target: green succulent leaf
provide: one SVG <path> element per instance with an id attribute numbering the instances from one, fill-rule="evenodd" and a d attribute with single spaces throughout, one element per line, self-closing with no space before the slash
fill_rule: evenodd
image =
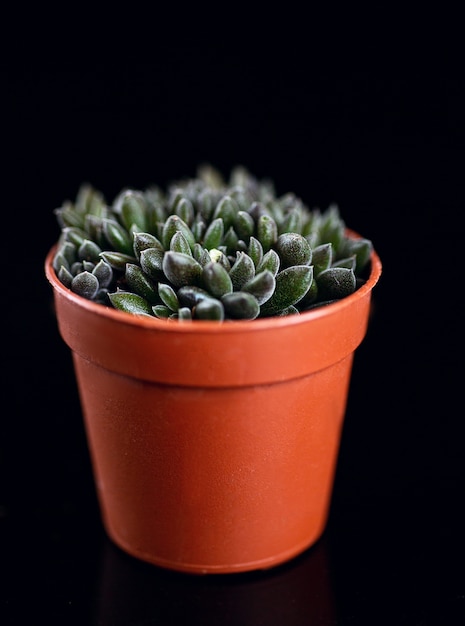
<path id="1" fill-rule="evenodd" d="M 263 255 L 262 259 L 258 265 L 256 269 L 257 273 L 267 270 L 271 272 L 273 276 L 276 276 L 280 268 L 280 259 L 278 253 L 273 249 L 271 249 Z"/>
<path id="2" fill-rule="evenodd" d="M 219 300 L 212 298 L 207 298 L 200 300 L 198 304 L 194 307 L 193 315 L 194 319 L 200 320 L 219 321 L 224 321 L 225 313 L 223 305 Z"/>
<path id="3" fill-rule="evenodd" d="M 256 298 L 252 294 L 242 291 L 238 291 L 227 294 L 222 297 L 221 301 L 224 307 L 227 317 L 234 319 L 255 319 L 260 314 L 260 306 Z"/>
<path id="4" fill-rule="evenodd" d="M 121 219 L 127 231 L 135 225 L 138 231 L 143 232 L 147 230 L 147 221 L 146 202 L 143 194 L 137 191 L 127 190 L 123 195 L 121 205 Z"/>
<path id="5" fill-rule="evenodd" d="M 185 254 L 192 255 L 192 252 L 189 244 L 185 236 L 181 231 L 176 231 L 170 241 L 170 251 L 181 252 Z"/>
<path id="6" fill-rule="evenodd" d="M 353 270 L 351 269 L 340 267 L 333 267 L 320 273 L 317 280 L 320 298 L 324 300 L 331 300 L 343 298 L 353 293 L 356 287 L 356 278 Z"/>
<path id="7" fill-rule="evenodd" d="M 70 289 L 72 284 L 73 276 L 67 268 L 62 265 L 58 270 L 57 275 L 62 284 L 66 287 Z"/>
<path id="8" fill-rule="evenodd" d="M 267 215 L 261 215 L 257 222 L 257 237 L 260 242 L 262 246 L 263 252 L 267 252 L 276 242 L 278 237 L 278 229 L 277 225 L 275 221 L 271 216 Z"/>
<path id="9" fill-rule="evenodd" d="M 242 287 L 242 291 L 252 294 L 257 300 L 260 306 L 261 305 L 266 302 L 272 295 L 276 286 L 275 276 L 268 270 L 261 271 L 263 272 L 258 273 Z"/>
<path id="10" fill-rule="evenodd" d="M 216 218 L 211 222 L 206 231 L 204 238 L 203 245 L 207 250 L 216 249 L 219 247 L 222 241 L 224 233 L 224 223 L 222 218 Z"/>
<path id="11" fill-rule="evenodd" d="M 288 233 L 283 233 L 278 237 L 275 248 L 281 260 L 281 268 L 285 268 L 298 265 L 309 265 L 312 260 L 312 251 L 306 238 L 297 233 L 290 232 Z"/>
<path id="12" fill-rule="evenodd" d="M 220 263 L 215 262 L 211 262 L 206 264 L 202 272 L 202 282 L 204 287 L 210 294 L 216 298 L 220 298 L 224 295 L 233 291 L 233 286 L 232 281 L 228 272 Z"/>
<path id="13" fill-rule="evenodd" d="M 303 223 L 302 216 L 302 211 L 295 207 L 288 210 L 280 225 L 279 234 L 282 234 L 286 232 L 292 232 L 302 234 Z"/>
<path id="14" fill-rule="evenodd" d="M 102 251 L 100 247 L 94 242 L 86 238 L 79 247 L 78 252 L 78 258 L 81 260 L 85 260 L 92 261 L 96 263 L 100 260 L 99 256 Z"/>
<path id="15" fill-rule="evenodd" d="M 162 263 L 162 268 L 165 275 L 169 282 L 176 287 L 188 285 L 194 285 L 198 283 L 201 277 L 203 268 L 192 256 L 179 252 L 167 251 L 164 255 Z"/>
<path id="16" fill-rule="evenodd" d="M 108 296 L 113 307 L 119 310 L 133 314 L 153 317 L 153 313 L 152 308 L 147 300 L 140 295 L 124 291 L 118 291 L 113 293 L 109 293 Z"/>
<path id="17" fill-rule="evenodd" d="M 175 213 L 188 225 L 192 224 L 195 216 L 194 208 L 192 202 L 187 197 L 181 197 L 177 203 L 175 209 Z"/>
<path id="18" fill-rule="evenodd" d="M 71 286 L 71 290 L 77 294 L 87 299 L 92 300 L 96 295 L 99 289 L 99 282 L 96 276 L 87 271 L 83 271 L 77 275 L 72 279 Z"/>
<path id="19" fill-rule="evenodd" d="M 192 319 L 192 314 L 191 310 L 187 307 L 180 307 L 177 312 L 177 319 L 181 321 L 191 321 Z"/>
<path id="20" fill-rule="evenodd" d="M 100 288 L 105 288 L 109 286 L 113 278 L 113 271 L 110 265 L 102 259 L 100 259 L 93 269 L 92 272 L 98 280 Z"/>
<path id="21" fill-rule="evenodd" d="M 327 269 L 332 265 L 333 250 L 331 242 L 319 245 L 312 250 L 312 263 L 314 267 L 314 273 L 315 277 L 319 275 L 322 271 Z"/>
<path id="22" fill-rule="evenodd" d="M 150 304 L 159 303 L 158 291 L 153 282 L 146 273 L 144 273 L 140 266 L 129 262 L 126 266 L 125 275 L 126 286 L 132 291 L 146 299 Z"/>
<path id="23" fill-rule="evenodd" d="M 232 254 L 236 251 L 238 244 L 239 239 L 233 227 L 231 226 L 224 235 L 223 240 L 223 244 L 226 249 L 227 253 Z"/>
<path id="24" fill-rule="evenodd" d="M 163 278 L 163 261 L 165 254 L 162 249 L 157 247 L 153 248 L 147 248 L 141 251 L 139 260 L 141 268 L 145 274 L 153 280 L 157 280 Z"/>
<path id="25" fill-rule="evenodd" d="M 199 262 L 199 264 L 203 267 L 212 260 L 209 253 L 200 243 L 196 243 L 193 248 L 192 253 L 195 260 Z"/>
<path id="26" fill-rule="evenodd" d="M 164 252 L 164 248 L 162 244 L 158 238 L 153 235 L 149 233 L 143 232 L 138 233 L 133 233 L 133 249 L 135 256 L 139 259 L 142 251 L 149 248 L 156 248 Z"/>
<path id="27" fill-rule="evenodd" d="M 64 227 L 62 231 L 63 240 L 69 242 L 73 244 L 78 248 L 83 242 L 87 237 L 86 232 L 80 228 L 72 227 Z"/>
<path id="28" fill-rule="evenodd" d="M 52 264 L 56 273 L 63 267 L 69 272 L 71 271 L 71 266 L 62 249 L 60 249 L 54 256 Z"/>
<path id="29" fill-rule="evenodd" d="M 94 267 L 95 269 L 95 265 L 93 262 L 84 260 L 83 259 L 82 264 L 83 270 L 88 272 L 93 273 Z"/>
<path id="30" fill-rule="evenodd" d="M 239 291 L 244 285 L 254 277 L 255 273 L 255 267 L 254 262 L 250 256 L 244 252 L 237 252 L 235 261 L 229 273 L 230 278 L 232 282 L 233 288 L 235 291 Z"/>
<path id="31" fill-rule="evenodd" d="M 152 309 L 154 316 L 160 319 L 168 319 L 171 315 L 173 311 L 167 306 L 162 304 L 158 304 L 153 306 Z"/>
<path id="32" fill-rule="evenodd" d="M 190 285 L 178 288 L 177 295 L 179 301 L 181 305 L 187 307 L 192 308 L 200 302 L 205 299 L 212 298 L 209 292 L 202 288 L 197 286 Z"/>
<path id="33" fill-rule="evenodd" d="M 285 268 L 276 275 L 276 288 L 271 298 L 264 303 L 261 308 L 261 314 L 265 316 L 275 315 L 293 305 L 295 305 L 303 298 L 310 288 L 313 278 L 313 266 L 301 265 Z"/>
<path id="34" fill-rule="evenodd" d="M 124 254 L 131 255 L 133 252 L 133 242 L 131 237 L 126 229 L 114 219 L 104 218 L 102 222 L 103 224 L 103 232 L 108 242 L 115 250 Z"/>
<path id="35" fill-rule="evenodd" d="M 184 235 L 191 248 L 194 246 L 195 242 L 194 236 L 190 228 L 183 219 L 176 215 L 170 215 L 164 224 L 162 230 L 162 243 L 166 251 L 169 249 L 171 240 L 174 234 L 179 231 Z"/>
<path id="36" fill-rule="evenodd" d="M 259 265 L 263 257 L 264 253 L 262 245 L 258 239 L 252 236 L 249 241 L 248 254 L 253 261 L 255 268 Z"/>
<path id="37" fill-rule="evenodd" d="M 356 257 L 357 256 L 353 255 L 352 256 L 340 259 L 339 259 L 332 264 L 332 267 L 342 267 L 350 269 L 352 269 L 355 273 L 356 269 Z"/>
<path id="38" fill-rule="evenodd" d="M 250 237 L 254 234 L 255 227 L 255 223 L 253 218 L 248 212 L 244 210 L 239 210 L 235 217 L 234 224 L 234 228 L 239 238 L 245 240 L 243 241 L 248 241 Z"/>
<path id="39" fill-rule="evenodd" d="M 237 214 L 238 208 L 237 203 L 228 195 L 224 195 L 220 200 L 216 207 L 212 218 L 216 219 L 221 218 L 223 222 L 225 231 L 234 224 L 235 216 Z"/>
<path id="40" fill-rule="evenodd" d="M 371 241 L 364 238 L 352 239 L 348 238 L 341 247 L 341 253 L 347 256 L 355 255 L 356 259 L 356 266 L 355 270 L 357 274 L 362 271 L 367 265 L 371 257 L 373 246 Z"/>
<path id="41" fill-rule="evenodd" d="M 163 303 L 172 311 L 178 311 L 180 305 L 179 302 L 178 297 L 174 289 L 170 285 L 163 283 L 158 283 L 158 293 Z"/>
<path id="42" fill-rule="evenodd" d="M 133 256 L 122 253 L 110 251 L 104 251 L 100 253 L 100 257 L 110 265 L 113 269 L 117 270 L 124 271 L 127 263 L 136 263 L 137 259 Z"/>

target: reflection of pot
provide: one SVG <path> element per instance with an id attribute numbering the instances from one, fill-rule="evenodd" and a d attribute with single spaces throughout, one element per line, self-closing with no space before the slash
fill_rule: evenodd
<path id="1" fill-rule="evenodd" d="M 138 317 L 99 305 L 75 295 L 58 281 L 51 264 L 53 248 L 46 259 L 46 274 L 53 288 L 59 331 L 72 352 L 104 524 L 110 537 L 129 554 L 158 565 L 186 572 L 234 572 L 265 568 L 284 562 L 312 545 L 322 535 L 327 519 L 354 352 L 366 334 L 372 291 L 381 273 L 381 262 L 373 252 L 371 273 L 366 283 L 352 295 L 331 305 L 299 315 L 241 322 L 172 322 Z"/>
<path id="2" fill-rule="evenodd" d="M 190 576 L 153 567 L 129 557 L 107 540 L 102 555 L 102 563 L 94 623 L 99 624 L 111 624 L 115 626 L 126 624 L 200 624 L 204 626 L 256 626 L 261 623 L 270 626 L 305 626 L 313 624 L 334 624 L 336 612 L 331 583 L 326 542 L 324 537 L 310 549 L 291 562 L 264 572 L 251 572 L 228 576 L 214 577 Z"/>

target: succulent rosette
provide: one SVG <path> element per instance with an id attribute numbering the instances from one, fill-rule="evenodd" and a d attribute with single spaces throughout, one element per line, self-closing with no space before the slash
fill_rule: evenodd
<path id="1" fill-rule="evenodd" d="M 364 282 L 372 251 L 372 241 L 348 233 L 337 206 L 333 204 L 323 211 L 317 208 L 311 210 L 293 192 L 278 196 L 271 180 L 258 180 L 243 166 L 234 167 L 227 181 L 211 164 L 199 167 L 196 177 L 172 182 L 166 189 L 153 185 L 143 190 L 123 189 L 109 205 L 102 193 L 89 184 L 82 184 L 74 202 L 66 201 L 55 212 L 61 231 L 54 256 L 53 265 L 59 279 L 65 286 L 84 298 L 133 314 L 172 320 L 245 320 L 302 313 L 312 308 L 325 305 L 350 295 Z"/>

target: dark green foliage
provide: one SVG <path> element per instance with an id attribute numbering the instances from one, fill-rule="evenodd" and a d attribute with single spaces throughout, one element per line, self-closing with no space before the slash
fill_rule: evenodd
<path id="1" fill-rule="evenodd" d="M 310 210 L 293 192 L 277 197 L 272 182 L 256 180 L 242 165 L 234 168 L 227 182 L 213 166 L 201 166 L 195 178 L 174 182 L 164 191 L 155 186 L 142 190 L 125 189 L 108 205 L 101 193 L 87 183 L 79 189 L 75 202 L 66 201 L 55 213 L 61 230 L 53 263 L 58 278 L 65 286 L 84 298 L 134 314 L 182 321 L 199 320 L 224 321 L 299 314 L 304 311 L 336 301 L 353 293 L 364 282 L 373 247 L 369 239 L 349 237 L 336 205 L 331 205 L 326 211 Z"/>

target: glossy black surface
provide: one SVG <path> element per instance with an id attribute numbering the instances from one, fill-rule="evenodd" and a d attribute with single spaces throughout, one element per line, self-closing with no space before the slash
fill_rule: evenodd
<path id="1" fill-rule="evenodd" d="M 274 50 L 258 46 L 255 57 L 229 48 L 222 53 L 175 44 L 137 61 L 130 55 L 121 60 L 107 54 L 93 60 L 28 54 L 7 68 L 6 156 L 3 234 L 8 249 L 3 261 L 2 350 L 3 361 L 0 448 L 0 625 L 138 626 L 183 624 L 260 626 L 323 625 L 456 626 L 465 624 L 465 453 L 463 419 L 463 236 L 465 138 L 463 73 L 449 47 L 395 60 L 389 53 L 352 63 L 335 55 L 325 64 L 306 46 Z M 43 267 L 44 256 L 59 234 L 52 210 L 75 193 L 82 180 L 89 180 L 112 199 L 123 185 L 138 187 L 193 173 L 201 160 L 211 160 L 226 171 L 240 161 L 258 175 L 275 177 L 280 192 L 295 191 L 310 203 L 338 202 L 349 225 L 374 240 L 385 270 L 374 293 L 373 314 L 366 339 L 357 351 L 329 523 L 322 540 L 296 559 L 271 571 L 228 576 L 190 576 L 157 569 L 125 555 L 107 539 L 100 521 L 69 353 L 58 335 Z M 232 76 L 241 76 L 240 88 L 231 89 Z M 14 284 L 22 288 L 11 296 Z"/>

